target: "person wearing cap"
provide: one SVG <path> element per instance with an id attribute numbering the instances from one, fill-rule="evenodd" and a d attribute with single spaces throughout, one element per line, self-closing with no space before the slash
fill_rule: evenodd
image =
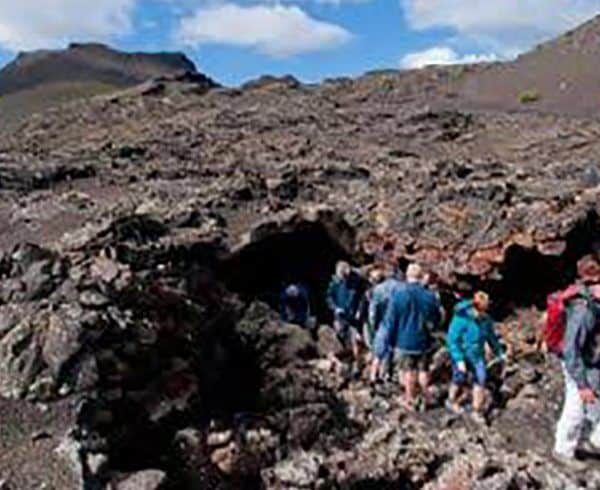
<path id="1" fill-rule="evenodd" d="M 592 423 L 589 442 L 593 449 L 600 451 L 600 286 L 597 282 L 600 278 L 600 267 L 593 257 L 586 257 L 578 262 L 578 273 L 582 283 L 582 293 L 567 303 L 567 313 L 562 356 L 562 367 L 565 383 L 565 391 L 563 408 L 556 428 L 554 454 L 556 460 L 574 470 L 582 470 L 586 468 L 585 462 L 577 458 L 576 450 L 579 445 L 586 419 Z"/>
<path id="2" fill-rule="evenodd" d="M 302 284 L 290 284 L 283 289 L 280 298 L 280 315 L 283 322 L 298 325 L 304 328 L 309 327 L 310 313 L 310 304 L 308 291 Z"/>
<path id="3" fill-rule="evenodd" d="M 376 338 L 375 355 L 381 360 L 389 355 L 390 350 L 396 350 L 400 357 L 400 372 L 405 392 L 403 404 L 409 412 L 415 408 L 418 389 L 420 389 L 425 407 L 430 406 L 432 401 L 429 384 L 430 380 L 429 370 L 430 356 L 433 346 L 433 340 L 429 326 L 438 324 L 440 320 L 440 304 L 436 295 L 429 291 L 421 284 L 422 276 L 421 267 L 417 264 L 410 264 L 406 273 L 406 282 L 402 284 L 392 292 L 383 322 Z"/>
<path id="4" fill-rule="evenodd" d="M 489 302 L 489 296 L 484 292 L 476 292 L 472 300 L 463 300 L 456 305 L 447 336 L 448 349 L 452 363 L 452 381 L 446 406 L 450 410 L 456 413 L 462 413 L 463 410 L 460 403 L 462 390 L 471 376 L 473 384 L 473 413 L 476 418 L 483 421 L 486 398 L 487 364 L 486 366 L 485 350 L 486 344 L 490 346 L 498 360 L 504 360 L 504 350 L 494 329 L 494 322 L 488 314 Z"/>

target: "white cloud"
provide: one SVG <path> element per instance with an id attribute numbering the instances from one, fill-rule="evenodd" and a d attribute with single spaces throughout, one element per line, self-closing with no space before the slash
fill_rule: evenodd
<path id="1" fill-rule="evenodd" d="M 0 0 L 0 46 L 12 51 L 57 47 L 61 47 L 71 41 L 107 40 L 129 32 L 132 26 L 132 17 L 136 0 L 96 0 L 92 3 L 82 0 Z"/>
<path id="2" fill-rule="evenodd" d="M 470 54 L 461 56 L 451 48 L 446 46 L 437 46 L 425 50 L 408 54 L 401 59 L 401 67 L 407 69 L 416 69 L 431 65 L 441 65 L 464 64 L 497 61 L 497 56 L 493 54 Z"/>
<path id="3" fill-rule="evenodd" d="M 214 5 L 199 9 L 191 16 L 181 20 L 177 36 L 184 44 L 192 46 L 210 43 L 249 47 L 267 55 L 280 58 L 287 57 L 302 53 L 313 52 L 342 45 L 350 40 L 352 35 L 342 27 L 312 18 L 297 6 L 270 5 L 241 6 L 228 3 Z"/>
<path id="4" fill-rule="evenodd" d="M 515 0 L 494 1 L 493 5 L 488 2 L 480 0 L 401 0 L 409 25 L 416 29 L 424 29 L 436 27 L 447 27 L 455 29 L 462 36 L 476 40 L 485 45 L 506 55 L 510 55 L 576 26 L 600 12 L 600 2 L 596 0 Z"/>

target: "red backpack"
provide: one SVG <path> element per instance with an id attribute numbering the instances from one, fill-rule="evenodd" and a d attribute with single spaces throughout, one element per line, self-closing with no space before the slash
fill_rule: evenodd
<path id="1" fill-rule="evenodd" d="M 577 297 L 587 298 L 587 291 L 583 286 L 577 285 L 572 285 L 566 289 L 552 294 L 547 297 L 547 305 L 545 322 L 542 327 L 542 337 L 549 351 L 558 355 L 562 355 L 564 344 L 564 338 L 567 322 L 567 303 Z"/>

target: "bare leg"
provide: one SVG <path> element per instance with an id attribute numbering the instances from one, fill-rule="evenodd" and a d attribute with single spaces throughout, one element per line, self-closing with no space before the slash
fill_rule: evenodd
<path id="1" fill-rule="evenodd" d="M 416 371 L 404 371 L 402 374 L 404 384 L 405 394 L 405 407 L 410 410 L 414 410 L 416 392 L 418 375 Z"/>
<path id="2" fill-rule="evenodd" d="M 380 360 L 375 357 L 373 357 L 370 368 L 370 381 L 372 382 L 376 382 L 379 377 L 380 373 Z"/>
<path id="3" fill-rule="evenodd" d="M 354 360 L 357 364 L 360 360 L 360 351 L 361 351 L 360 347 L 360 343 L 358 339 L 354 338 L 352 342 L 352 349 Z"/>
<path id="4" fill-rule="evenodd" d="M 427 371 L 420 371 L 418 375 L 418 380 L 419 386 L 421 390 L 426 407 L 432 406 L 432 398 L 430 388 L 430 373 Z"/>
<path id="5" fill-rule="evenodd" d="M 479 413 L 483 413 L 485 407 L 486 395 L 486 388 L 479 386 L 474 386 L 473 391 L 473 408 L 475 412 Z"/>
<path id="6" fill-rule="evenodd" d="M 448 399 L 454 411 L 457 412 L 461 411 L 461 388 L 459 385 L 452 383 L 449 389 Z"/>

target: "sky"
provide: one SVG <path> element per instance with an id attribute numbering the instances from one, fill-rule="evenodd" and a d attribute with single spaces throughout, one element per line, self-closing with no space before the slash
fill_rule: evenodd
<path id="1" fill-rule="evenodd" d="M 8 62 L 20 51 L 61 48 L 72 42 L 103 42 L 127 51 L 183 51 L 197 64 L 198 69 L 226 85 L 237 85 L 264 74 L 279 75 L 291 74 L 306 82 L 315 82 L 329 77 L 356 76 L 371 70 L 416 68 L 432 64 L 447 64 L 510 59 L 542 42 L 574 27 L 600 13 L 600 0 L 93 0 L 0 0 L 0 67 Z"/>

